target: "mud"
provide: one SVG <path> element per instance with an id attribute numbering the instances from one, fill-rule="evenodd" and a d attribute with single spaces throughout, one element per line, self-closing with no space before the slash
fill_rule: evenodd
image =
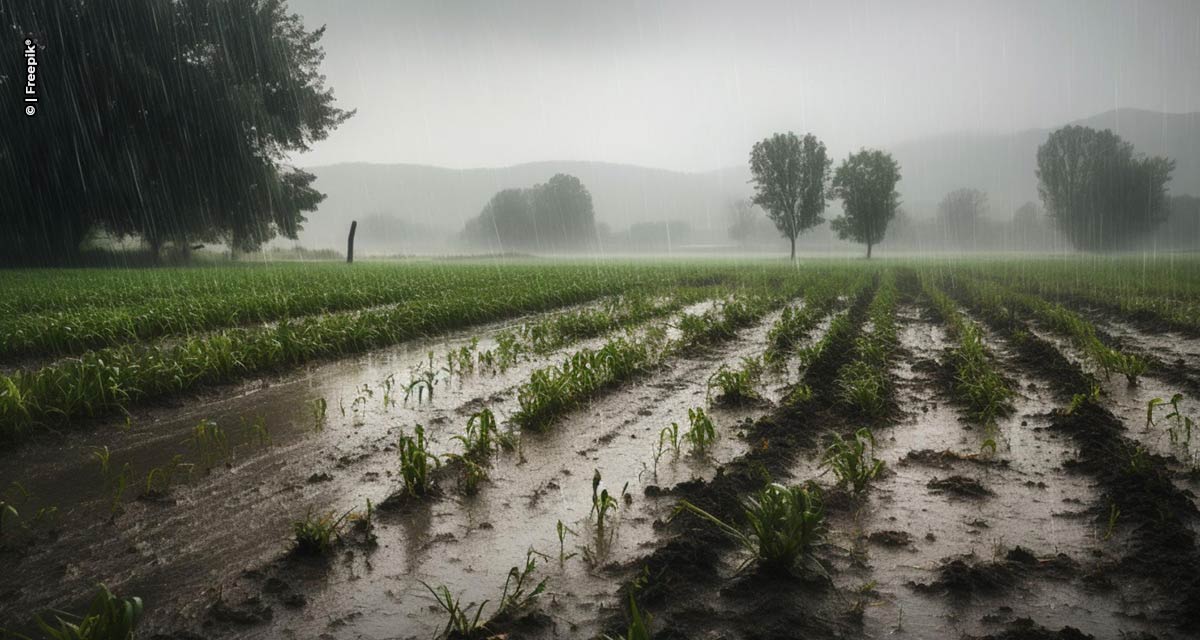
<path id="1" fill-rule="evenodd" d="M 626 583 L 617 599 L 623 603 L 630 593 L 635 593 L 640 607 L 656 616 L 657 637 L 687 637 L 724 634 L 739 637 L 836 637 L 849 628 L 841 618 L 831 587 L 824 579 L 799 579 L 795 576 L 761 572 L 746 567 L 729 538 L 707 523 L 685 511 L 662 527 L 661 533 L 671 537 L 650 554 L 625 565 L 638 576 L 635 588 Z M 791 477 L 790 466 L 805 451 L 813 451 L 825 431 L 848 431 L 831 399 L 829 377 L 852 352 L 852 335 L 841 344 L 830 344 L 804 374 L 804 382 L 815 390 L 810 401 L 783 405 L 754 423 L 748 434 L 751 450 L 722 467 L 711 480 L 683 483 L 671 489 L 671 495 L 687 500 L 727 522 L 742 522 L 742 498 L 762 487 L 767 480 L 784 481 Z M 849 312 L 854 327 L 861 328 L 872 291 L 867 289 L 854 301 Z M 623 614 L 615 613 L 606 617 L 605 629 L 612 634 L 623 632 Z"/>
<path id="2" fill-rule="evenodd" d="M 277 551 L 251 570 L 220 582 L 220 593 L 228 608 L 258 614 L 260 601 L 270 608 L 271 616 L 249 625 L 224 620 L 211 595 L 203 597 L 190 612 L 148 625 L 161 632 L 198 630 L 205 635 L 223 637 L 297 636 L 360 637 L 431 637 L 445 622 L 425 584 L 437 589 L 444 584 L 464 605 L 489 601 L 482 618 L 490 616 L 511 567 L 522 565 L 530 548 L 537 553 L 536 579 L 549 578 L 547 615 L 524 615 L 495 622 L 494 629 L 534 635 L 572 628 L 583 634 L 593 625 L 601 595 L 609 592 L 623 559 L 638 553 L 657 536 L 653 523 L 668 518 L 671 505 L 642 498 L 645 484 L 707 477 L 715 466 L 745 449 L 737 427 L 761 411 L 752 408 L 711 411 L 721 435 L 707 456 L 665 456 L 654 475 L 653 456 L 659 430 L 671 421 L 686 422 L 688 408 L 704 405 L 707 377 L 723 363 L 735 365 L 741 357 L 762 351 L 770 317 L 726 345 L 676 360 L 647 378 L 619 387 L 566 417 L 547 433 L 525 434 L 520 451 L 498 454 L 476 496 L 465 496 L 454 488 L 455 469 L 445 466 L 437 472 L 439 494 L 418 500 L 402 499 L 375 512 L 375 546 L 345 543 L 325 562 L 303 561 Z M 327 503 L 340 509 L 363 505 L 366 496 L 380 502 L 397 492 L 389 443 L 360 460 L 351 455 L 348 480 L 362 493 Z M 601 537 L 589 510 L 593 468 L 603 473 L 602 487 L 623 498 Z M 435 450 L 452 449 L 448 434 L 461 428 L 463 419 L 446 414 L 445 424 L 429 421 Z M 500 415 L 516 404 L 510 388 L 501 387 L 487 401 Z M 561 520 L 568 527 L 561 564 L 555 524 Z M 268 592 L 280 584 L 294 606 Z M 459 403 L 447 397 L 444 406 Z"/>
<path id="3" fill-rule="evenodd" d="M 1156 635 L 1174 637 L 1170 630 L 1194 630 L 1200 622 L 1200 563 L 1193 524 L 1197 516 L 1194 498 L 1173 483 L 1166 458 L 1148 454 L 1129 438 L 1123 422 L 1100 401 L 1074 402 L 1069 410 L 1057 409 L 1052 418 L 1052 428 L 1070 435 L 1077 445 L 1078 461 L 1071 466 L 1096 480 L 1104 495 L 1093 503 L 1098 520 L 1107 515 L 1109 535 L 1120 531 L 1127 537 L 1117 558 L 1103 563 L 1091 578 L 1091 583 L 1120 589 L 1128 616 L 1154 622 Z M 1041 362 L 1041 366 L 1032 368 L 1051 380 L 1057 379 L 1060 392 L 1087 394 L 1091 384 L 1080 365 L 1071 361 L 1058 349 L 1011 317 L 1006 319 L 988 318 L 989 322 L 1028 363 Z"/>
<path id="4" fill-rule="evenodd" d="M 310 510 L 319 513 L 365 507 L 368 498 L 377 504 L 392 493 L 395 436 L 423 422 L 438 454 L 454 447 L 450 435 L 462 428 L 471 409 L 493 399 L 513 404 L 513 390 L 534 368 L 561 358 L 557 353 L 533 358 L 502 373 L 485 373 L 439 380 L 433 401 L 404 400 L 402 386 L 415 368 L 426 366 L 427 352 L 457 349 L 481 334 L 480 349 L 494 347 L 490 336 L 516 323 L 503 323 L 437 340 L 417 341 L 360 357 L 308 368 L 297 374 L 238 385 L 232 392 L 179 408 L 157 407 L 133 413 L 130 423 L 65 433 L 60 440 L 26 444 L 8 455 L 4 470 L 23 470 L 18 479 L 31 496 L 22 503 L 23 514 L 51 505 L 58 508 L 57 526 L 0 554 L 10 566 L 0 584 L 4 620 L 13 612 L 54 608 L 73 611 L 85 606 L 95 580 L 115 588 L 144 596 L 148 615 L 145 627 L 153 631 L 187 626 L 200 617 L 214 592 L 239 573 L 286 548 L 292 522 Z M 206 464 L 199 464 L 199 452 L 187 442 L 192 429 L 202 418 L 219 424 L 228 438 L 227 452 Z M 160 499 L 139 500 L 148 470 L 170 466 L 175 455 L 185 456 L 177 477 Z M 113 470 L 130 464 L 130 479 L 121 500 L 113 502 L 111 482 L 102 478 L 92 447 L 108 446 Z M 327 417 L 318 429 L 309 401 L 327 398 Z M 254 435 L 252 424 L 261 415 L 268 434 L 265 440 Z M 571 347 L 599 344 L 598 338 Z M 391 393 L 383 386 L 394 375 Z"/>

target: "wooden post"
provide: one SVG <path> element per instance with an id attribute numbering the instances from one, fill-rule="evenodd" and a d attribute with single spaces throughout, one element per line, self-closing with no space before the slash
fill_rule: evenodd
<path id="1" fill-rule="evenodd" d="M 348 239 L 347 260 L 347 264 L 353 263 L 354 247 L 354 241 L 357 224 L 356 220 L 351 223 Z"/>

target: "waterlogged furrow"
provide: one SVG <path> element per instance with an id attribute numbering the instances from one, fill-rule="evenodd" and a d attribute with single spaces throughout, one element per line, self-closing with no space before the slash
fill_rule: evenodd
<path id="1" fill-rule="evenodd" d="M 973 299 L 992 299 L 997 304 L 1032 316 L 1056 333 L 1068 337 L 1079 349 L 1085 353 L 1106 376 L 1113 372 L 1122 374 L 1132 383 L 1146 371 L 1147 363 L 1135 355 L 1126 354 L 1103 343 L 1097 336 L 1095 328 L 1090 322 L 1062 306 L 1036 297 L 1018 293 L 1009 288 L 994 284 L 962 277 L 953 279 L 953 286 L 962 289 L 966 295 Z"/>
<path id="2" fill-rule="evenodd" d="M 575 283 L 552 289 L 532 289 L 522 283 L 493 286 L 490 301 L 453 296 L 423 305 L 403 305 L 390 309 L 315 317 L 256 330 L 245 329 L 231 330 L 202 338 L 189 339 L 170 347 L 119 347 L 98 351 L 35 371 L 0 377 L 0 435 L 13 439 L 35 428 L 57 426 L 75 419 L 115 413 L 149 399 L 292 367 L 320 358 L 344 356 L 402 342 L 417 337 L 591 300 L 608 292 L 604 284 Z"/>
<path id="3" fill-rule="evenodd" d="M 1009 384 L 999 373 L 994 364 L 994 357 L 984 343 L 982 332 L 976 324 L 960 314 L 955 303 L 934 284 L 932 276 L 926 273 L 921 275 L 921 288 L 931 307 L 945 325 L 949 336 L 957 342 L 947 353 L 954 369 L 953 389 L 957 398 L 966 405 L 972 419 L 990 429 L 997 418 L 1007 415 L 1012 409 L 1011 400 L 1013 392 Z"/>
<path id="4" fill-rule="evenodd" d="M 469 413 L 486 404 L 501 413 L 512 409 L 510 399 L 522 376 L 554 354 L 539 355 L 526 341 L 504 368 L 486 364 L 482 353 L 498 351 L 497 335 L 538 335 L 568 347 L 579 324 L 562 321 L 558 314 L 478 338 L 456 337 L 444 353 L 460 354 L 469 347 L 477 366 L 440 369 L 433 385 L 435 397 L 405 399 L 401 372 L 407 365 L 411 376 L 426 370 L 424 345 L 406 345 L 401 353 L 375 353 L 359 362 L 329 363 L 298 379 L 279 382 L 247 396 L 232 397 L 165 419 L 163 424 L 142 425 L 140 414 L 130 433 L 105 433 L 105 454 L 114 473 L 127 479 L 122 494 L 95 495 L 115 490 L 105 478 L 103 490 L 94 481 L 81 485 L 78 478 L 97 479 L 97 463 L 84 437 L 73 437 L 79 447 L 33 445 L 7 455 L 21 455 L 21 468 L 34 477 L 19 477 L 35 499 L 28 504 L 55 505 L 71 528 L 52 542 L 39 543 L 28 550 L 32 562 L 12 568 L 13 583 L 0 580 L 1 590 L 23 584 L 39 585 L 21 595 L 39 598 L 34 605 L 74 609 L 78 604 L 66 589 L 97 579 L 149 596 L 155 593 L 187 608 L 154 611 L 157 622 L 196 611 L 178 598 L 202 579 L 215 549 L 225 558 L 249 560 L 274 549 L 290 519 L 303 520 L 307 508 L 316 519 L 331 511 L 364 510 L 366 498 L 378 504 L 393 491 L 382 483 L 396 471 L 395 441 L 398 432 L 411 436 L 413 423 L 425 424 L 431 450 L 440 457 L 460 450 L 457 434 Z M 71 557 L 78 571 L 59 591 L 44 583 L 37 566 L 56 555 Z M 642 312 L 633 308 L 641 303 L 633 300 L 612 309 L 622 328 L 637 328 Z M 200 451 L 188 433 L 197 420 L 208 425 L 206 443 L 226 443 Z M 244 512 L 256 514 L 252 522 L 241 522 L 236 532 L 225 526 L 196 526 L 201 521 L 229 522 Z M 463 456 L 474 462 L 481 428 L 477 425 Z M 121 551 L 136 547 L 143 562 L 127 566 Z M 111 508 L 122 528 L 115 532 L 104 521 Z M 443 480 L 459 482 L 462 461 Z M 44 449 L 46 459 L 37 465 L 30 458 Z M 21 505 L 24 518 L 33 517 L 32 507 Z M 206 463 L 197 457 L 206 452 L 216 458 Z M 695 292 L 681 291 L 679 300 L 688 300 Z M 322 400 L 320 413 L 309 399 Z M 87 539 L 86 554 L 75 555 Z"/>
<path id="5" fill-rule="evenodd" d="M 558 418 L 604 389 L 627 380 L 657 365 L 675 354 L 733 338 L 737 330 L 752 324 L 782 302 L 780 298 L 757 296 L 741 296 L 723 303 L 719 309 L 712 309 L 701 315 L 685 314 L 678 322 L 681 337 L 668 341 L 665 331 L 652 331 L 641 337 L 616 338 L 600 349 L 578 351 L 560 365 L 536 371 L 531 378 L 518 392 L 520 408 L 512 417 L 512 422 L 523 429 L 540 430 L 547 428 Z"/>
<path id="6" fill-rule="evenodd" d="M 724 633 L 734 636 L 750 634 L 754 629 L 803 628 L 818 634 L 829 632 L 824 602 L 801 594 L 805 589 L 799 581 L 761 581 L 761 577 L 780 575 L 766 570 L 773 566 L 785 566 L 810 557 L 811 547 L 819 538 L 822 518 L 818 494 L 806 487 L 786 489 L 771 484 L 763 490 L 764 473 L 783 478 L 797 455 L 815 445 L 822 418 L 837 402 L 836 375 L 852 351 L 866 317 L 870 290 L 850 293 L 856 299 L 848 312 L 834 319 L 827 332 L 813 349 L 801 380 L 778 408 L 749 429 L 747 439 L 755 444 L 749 452 L 725 465 L 711 482 L 678 484 L 671 493 L 687 502 L 690 514 L 672 519 L 671 531 L 678 533 L 632 567 L 641 569 L 617 595 L 624 613 L 603 616 L 609 631 L 631 632 L 652 614 L 657 632 L 697 636 Z M 753 556 L 765 570 L 745 574 L 747 578 L 722 588 L 726 576 L 722 558 L 740 547 Z M 752 512 L 764 527 L 757 531 L 745 525 Z M 748 494 L 756 500 L 744 502 L 739 497 Z M 718 602 L 712 598 L 719 589 L 723 595 Z"/>
<path id="7" fill-rule="evenodd" d="M 1121 585 L 1127 607 L 1139 609 L 1136 614 L 1157 623 L 1171 625 L 1181 629 L 1194 629 L 1200 622 L 1200 546 L 1191 524 L 1200 517 L 1194 500 L 1174 484 L 1165 459 L 1148 455 L 1145 449 L 1125 435 L 1125 425 L 1099 402 L 1097 383 L 1077 365 L 1014 318 L 993 298 L 974 298 L 968 303 L 1029 363 L 1035 363 L 1062 398 L 1070 398 L 1069 404 L 1052 412 L 1052 428 L 1072 436 L 1078 448 L 1077 468 L 1096 478 L 1104 494 L 1094 509 L 1107 517 L 1108 532 L 1127 533 L 1130 539 L 1120 560 L 1102 568 L 1109 582 Z"/>

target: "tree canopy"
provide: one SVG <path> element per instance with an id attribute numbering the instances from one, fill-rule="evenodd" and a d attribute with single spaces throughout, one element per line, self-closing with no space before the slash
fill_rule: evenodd
<path id="1" fill-rule="evenodd" d="M 871 257 L 872 247 L 884 238 L 889 223 L 895 215 L 899 204 L 899 195 L 895 188 L 900 179 L 899 166 L 890 155 L 882 151 L 865 149 L 850 155 L 836 170 L 832 183 L 834 194 L 843 201 L 844 214 L 831 223 L 840 238 L 867 244 L 867 258 Z"/>
<path id="2" fill-rule="evenodd" d="M 1175 161 L 1162 157 L 1145 157 L 1135 153 L 1133 146 L 1111 131 L 1072 125 L 1053 131 L 1037 153 L 1039 192 L 1049 216 L 1076 248 L 1087 250 L 1110 250 L 1129 246 L 1137 239 L 1145 235 L 1167 217 L 1167 186 Z"/>
<path id="3" fill-rule="evenodd" d="M 751 150 L 750 163 L 755 191 L 753 203 L 762 207 L 784 237 L 788 238 L 791 244 L 791 258 L 795 259 L 795 241 L 800 233 L 824 222 L 822 215 L 828 199 L 827 188 L 831 163 L 824 144 L 810 133 L 798 138 L 792 131 L 785 134 L 777 134 L 756 143 Z"/>
<path id="4" fill-rule="evenodd" d="M 938 207 L 938 218 L 949 244 L 960 247 L 973 245 L 981 221 L 987 214 L 988 207 L 987 194 L 975 188 L 961 188 L 950 192 L 944 196 Z"/>
<path id="5" fill-rule="evenodd" d="M 317 69 L 324 54 L 319 45 L 324 29 L 308 31 L 282 0 L 47 0 L 35 3 L 4 4 L 8 14 L 0 17 L 12 36 L 35 42 L 40 96 L 37 114 L 31 117 L 16 108 L 0 112 L 0 190 L 6 194 L 5 233 L 0 248 L 11 261 L 69 261 L 89 232 L 103 230 L 118 236 L 141 236 L 156 250 L 165 242 L 221 241 L 241 250 L 256 247 L 278 234 L 294 238 L 305 218 L 324 197 L 312 187 L 313 175 L 285 165 L 288 154 L 304 150 L 353 114 L 334 107 L 334 98 Z M 0 75 L 0 93 L 19 95 L 25 77 Z"/>
<path id="6" fill-rule="evenodd" d="M 595 216 L 590 193 L 577 177 L 566 174 L 557 174 L 544 184 L 539 184 L 527 189 L 505 189 L 494 195 L 477 217 L 468 221 L 461 235 L 464 240 L 472 245 L 500 251 L 526 250 L 547 251 L 593 248 L 596 242 Z"/>

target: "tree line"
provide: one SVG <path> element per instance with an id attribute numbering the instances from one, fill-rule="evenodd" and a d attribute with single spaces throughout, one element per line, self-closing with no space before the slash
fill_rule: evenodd
<path id="1" fill-rule="evenodd" d="M 1038 191 L 1049 219 L 1076 249 L 1101 251 L 1130 248 L 1165 220 L 1173 207 L 1166 190 L 1175 161 L 1162 157 L 1146 157 L 1112 131 L 1071 125 L 1055 130 L 1037 150 Z M 868 259 L 898 213 L 900 201 L 895 187 L 900 179 L 899 167 L 888 153 L 866 149 L 850 154 L 831 176 L 831 163 L 824 144 L 810 133 L 801 137 L 789 132 L 764 139 L 754 145 L 749 158 L 755 197 L 747 203 L 735 203 L 730 236 L 743 241 L 752 233 L 756 222 L 750 204 L 761 207 L 782 236 L 791 242 L 791 259 L 795 259 L 795 241 L 800 234 L 822 223 L 827 201 L 841 198 L 844 214 L 830 223 L 838 237 L 867 245 Z M 942 245 L 963 248 L 973 246 L 981 226 L 986 224 L 987 194 L 973 188 L 961 188 L 947 193 L 938 207 L 937 221 Z M 1031 202 L 1016 211 L 1013 224 L 1035 227 L 1040 214 Z M 1175 199 L 1174 208 L 1190 212 L 1191 201 Z M 906 230 L 916 226 L 904 216 Z"/>

